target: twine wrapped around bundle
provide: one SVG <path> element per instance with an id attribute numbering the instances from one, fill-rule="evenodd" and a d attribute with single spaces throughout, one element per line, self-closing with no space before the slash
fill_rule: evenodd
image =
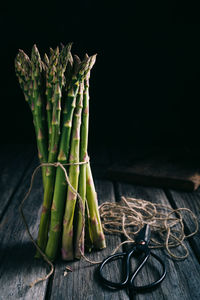
<path id="1" fill-rule="evenodd" d="M 165 248 L 170 256 L 175 259 L 185 259 L 189 253 L 187 248 L 184 243 L 184 240 L 194 235 L 198 230 L 198 222 L 197 218 L 192 211 L 187 208 L 182 208 L 174 209 L 166 205 L 153 203 L 146 200 L 127 197 L 121 197 L 121 202 L 117 203 L 105 202 L 99 208 L 102 221 L 102 225 L 105 233 L 112 234 L 122 234 L 128 239 L 116 247 L 115 252 L 122 246 L 122 244 L 134 242 L 134 237 L 141 229 L 146 224 L 150 224 L 151 232 L 150 248 Z M 188 235 L 185 234 L 184 219 L 184 212 L 190 214 L 195 226 L 194 230 Z M 180 246 L 185 250 L 185 255 L 177 255 L 169 249 Z"/>

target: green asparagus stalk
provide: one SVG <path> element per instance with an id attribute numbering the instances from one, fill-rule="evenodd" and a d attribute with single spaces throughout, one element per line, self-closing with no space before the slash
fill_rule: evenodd
<path id="1" fill-rule="evenodd" d="M 52 81 L 55 75 L 51 76 L 49 70 L 52 70 L 52 65 L 50 65 L 50 62 L 48 57 L 46 53 L 45 53 L 44 57 L 44 61 L 46 66 L 46 89 L 45 93 L 46 97 L 46 105 L 47 117 L 48 135 L 48 141 L 52 140 L 51 139 L 51 130 L 52 112 L 52 89 Z"/>
<path id="2" fill-rule="evenodd" d="M 39 247 L 44 251 L 46 244 L 48 235 L 49 217 L 52 197 L 54 186 L 54 171 L 51 169 L 54 167 L 48 167 L 46 173 L 46 182 L 44 194 L 44 198 L 41 216 L 39 229 L 37 242 Z M 51 163 L 55 162 L 54 156 L 55 158 L 57 154 L 57 145 L 59 137 L 59 133 L 58 132 L 59 128 L 60 116 L 60 108 L 61 94 L 61 90 L 59 84 L 57 83 L 55 87 L 54 96 L 54 100 L 55 104 L 53 109 L 52 126 L 53 130 L 52 131 L 52 139 L 55 143 L 54 146 L 51 146 L 49 154 L 49 158 L 48 162 L 52 162 Z M 38 256 L 38 253 L 35 255 Z"/>
<path id="3" fill-rule="evenodd" d="M 31 109 L 31 107 L 32 99 L 29 94 L 29 91 L 31 87 L 31 65 L 29 57 L 21 50 L 20 49 L 15 59 L 15 67 L 16 75 L 18 79 L 20 86 L 23 91 L 25 99 L 28 103 Z"/>
<path id="4" fill-rule="evenodd" d="M 66 164 L 68 161 L 72 121 L 76 100 L 77 95 L 79 87 L 80 80 L 82 80 L 83 75 L 84 71 L 87 66 L 88 58 L 82 65 L 79 58 L 76 55 L 74 58 L 74 64 L 73 68 L 72 73 L 73 74 L 71 83 L 69 84 L 67 79 L 66 86 L 70 86 L 65 103 L 63 114 L 63 123 L 61 139 L 58 160 L 61 164 Z M 67 185 L 64 174 L 62 169 L 57 168 L 53 200 L 51 211 L 51 221 L 50 228 L 49 237 L 46 249 L 46 254 L 50 260 L 54 260 L 56 256 L 57 252 L 58 245 L 61 233 L 61 225 L 63 218 L 63 214 L 66 197 L 66 189 Z M 71 67 L 66 70 L 67 73 L 66 78 L 68 79 L 70 76 L 73 61 L 71 57 Z"/>
<path id="5" fill-rule="evenodd" d="M 38 155 L 41 163 L 46 162 L 47 162 L 48 155 L 47 142 L 47 138 L 45 130 L 43 121 L 42 120 L 42 105 L 44 105 L 44 99 L 42 99 L 42 65 L 40 55 L 36 45 L 34 45 L 32 49 L 31 58 L 31 67 L 32 73 L 31 71 L 32 85 L 32 106 L 33 118 L 35 129 L 37 141 L 38 149 Z M 42 169 L 43 179 L 44 187 L 46 183 L 45 172 L 46 168 L 44 167 Z"/>
<path id="6" fill-rule="evenodd" d="M 80 195 L 83 202 L 82 203 L 81 208 L 78 202 L 78 206 L 77 225 L 76 231 L 75 240 L 75 257 L 79 259 L 81 256 L 81 251 L 84 255 L 84 250 L 85 224 L 84 224 L 86 219 L 85 212 L 86 190 L 86 164 L 81 164 L 80 167 L 79 185 L 78 189 L 79 195 Z M 89 117 L 89 85 L 90 71 L 89 71 L 86 76 L 84 83 L 83 104 L 82 120 L 81 131 L 80 154 L 80 161 L 82 162 L 86 162 L 87 160 L 88 135 Z M 94 55 L 90 61 L 90 70 L 94 64 L 96 59 L 96 55 Z"/>
<path id="7" fill-rule="evenodd" d="M 61 90 L 64 83 L 64 74 L 67 64 L 69 57 L 69 53 L 71 49 L 71 43 L 70 43 L 62 50 L 58 59 L 58 64 L 52 66 L 57 68 L 56 69 L 54 80 L 55 84 L 54 85 L 54 90 L 52 100 L 53 108 L 52 108 L 51 131 L 51 137 L 49 149 L 48 163 L 53 163 L 57 160 L 58 144 L 60 136 L 60 124 L 61 106 L 61 102 L 62 92 Z M 37 242 L 39 247 L 44 251 L 46 247 L 48 237 L 48 233 L 50 217 L 50 213 L 52 202 L 54 188 L 55 174 L 55 167 L 47 167 L 46 176 L 46 183 L 45 187 L 43 204 L 38 235 Z M 41 257 L 37 250 L 36 257 Z M 57 49 L 56 51 L 57 55 L 59 53 Z"/>
<path id="8" fill-rule="evenodd" d="M 51 55 L 49 60 L 46 54 L 45 56 L 45 60 L 47 65 L 46 76 L 46 93 L 45 91 L 46 97 L 46 107 L 47 115 L 48 133 L 48 140 L 49 140 L 48 145 L 48 149 L 50 148 L 52 129 L 52 119 L 53 99 L 53 95 L 55 87 L 56 77 L 56 70 L 58 63 L 59 52 L 59 48 L 58 47 L 54 50 L 50 48 Z"/>
<path id="9" fill-rule="evenodd" d="M 40 159 L 42 162 L 46 162 L 47 160 L 48 153 L 47 146 L 46 134 L 45 129 L 43 125 L 42 118 L 42 105 L 43 105 L 41 81 L 42 65 L 40 55 L 36 45 L 34 45 L 32 49 L 31 58 L 32 73 L 33 91 L 33 98 L 32 105 L 34 106 L 33 110 L 34 114 L 34 118 L 37 136 L 37 137 Z"/>
<path id="10" fill-rule="evenodd" d="M 98 249 L 102 249 L 106 247 L 105 237 L 103 231 L 102 227 L 99 213 L 98 206 L 97 196 L 93 179 L 90 164 L 89 162 L 86 166 L 86 198 L 89 211 L 89 223 L 90 221 L 89 227 L 90 235 L 92 242 L 93 246 Z"/>
<path id="11" fill-rule="evenodd" d="M 76 201 L 77 196 L 69 185 L 68 187 L 66 205 L 65 212 L 63 228 L 62 251 L 62 255 L 63 259 L 68 260 L 72 260 L 74 256 L 73 251 L 73 220 Z M 69 162 L 72 163 L 79 163 L 79 152 L 80 134 L 81 116 L 83 96 L 83 84 L 81 81 L 79 88 L 73 122 L 72 137 L 70 153 Z M 70 165 L 69 170 L 69 180 L 76 192 L 78 189 L 79 165 Z"/>
<path id="12" fill-rule="evenodd" d="M 39 105 L 41 105 L 41 92 L 38 87 L 41 83 L 40 84 L 41 70 L 41 61 L 39 61 L 39 67 L 35 66 L 33 61 L 31 62 L 29 58 L 23 51 L 24 50 L 20 50 L 15 60 L 15 64 L 16 74 L 18 78 L 21 87 L 24 93 L 25 99 L 28 103 L 32 112 L 33 116 L 33 121 L 35 129 L 36 136 L 38 149 L 38 155 L 41 163 L 47 162 L 47 150 L 45 144 L 44 138 L 45 133 L 41 131 L 38 125 L 38 112 L 36 104 L 37 100 L 36 98 L 39 94 Z M 45 185 L 45 170 L 46 169 L 42 168 L 43 182 L 44 187 Z M 34 51 L 38 52 L 38 51 L 35 45 L 33 52 Z M 36 72 L 35 77 L 33 81 L 33 72 Z M 33 58 L 36 60 L 37 62 L 37 58 Z M 43 125 L 42 123 L 42 128 L 44 128 Z M 33 84 L 35 81 L 35 85 Z"/>

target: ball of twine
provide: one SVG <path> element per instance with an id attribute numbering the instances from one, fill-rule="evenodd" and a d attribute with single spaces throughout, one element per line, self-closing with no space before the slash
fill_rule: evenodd
<path id="1" fill-rule="evenodd" d="M 194 235 L 198 230 L 198 220 L 194 213 L 189 208 L 182 208 L 174 209 L 166 205 L 154 203 L 141 199 L 126 197 L 121 197 L 121 201 L 119 203 L 107 202 L 103 203 L 99 208 L 102 221 L 102 225 L 105 233 L 112 234 L 123 234 L 127 240 L 116 247 L 115 252 L 125 243 L 133 243 L 135 236 L 142 228 L 145 224 L 149 224 L 151 229 L 151 238 L 149 246 L 151 248 L 165 248 L 170 256 L 175 259 L 185 259 L 189 254 L 188 250 L 184 242 L 184 240 Z M 194 229 L 190 234 L 186 234 L 185 231 L 184 220 L 185 214 L 189 214 L 194 224 Z M 183 255 L 176 254 L 169 249 L 177 247 L 179 246 L 182 248 L 184 253 Z"/>

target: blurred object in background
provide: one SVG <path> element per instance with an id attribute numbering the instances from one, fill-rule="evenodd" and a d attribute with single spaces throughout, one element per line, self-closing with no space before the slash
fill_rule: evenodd
<path id="1" fill-rule="evenodd" d="M 145 148 L 141 149 L 132 149 L 132 154 L 127 152 L 124 154 L 120 151 L 119 157 L 115 156 L 114 160 L 115 162 L 107 170 L 107 177 L 111 180 L 156 187 L 179 189 L 187 191 L 192 191 L 197 189 L 200 184 L 200 149 L 196 148 L 187 148 L 182 147 L 178 148 L 155 148 L 149 149 Z"/>

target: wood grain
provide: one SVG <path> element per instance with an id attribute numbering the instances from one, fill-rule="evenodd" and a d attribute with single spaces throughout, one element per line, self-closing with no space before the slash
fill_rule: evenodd
<path id="1" fill-rule="evenodd" d="M 165 250 L 152 250 L 163 259 L 166 265 L 167 271 L 167 275 L 166 277 L 158 289 L 150 293 L 142 294 L 138 294 L 135 299 L 142 300 L 146 299 L 150 300 L 165 299 L 181 300 L 196 299 L 200 299 L 199 281 L 200 275 L 200 271 L 199 264 L 188 242 L 185 243 L 189 251 L 189 257 L 183 261 L 176 261 L 168 257 L 168 256 Z M 161 203 L 169 206 L 169 202 L 163 190 L 154 188 L 147 188 L 138 186 L 134 186 L 129 184 L 119 184 L 118 189 L 119 196 L 123 195 L 126 196 L 131 196 L 136 198 L 140 198 L 157 203 Z M 149 281 L 153 281 L 152 278 L 151 268 L 148 269 L 146 275 L 146 271 L 142 268 L 141 274 L 141 278 L 148 278 Z"/>
<path id="2" fill-rule="evenodd" d="M 14 145 L 5 145 L 0 148 L 0 168 L 1 172 L 0 181 L 0 189 L 1 193 L 0 202 L 0 219 L 4 212 L 12 197 L 16 191 L 24 175 L 25 170 L 30 163 L 33 158 L 34 153 L 33 151 L 33 147 L 29 146 L 19 145 Z"/>
<path id="3" fill-rule="evenodd" d="M 48 268 L 46 264 L 40 260 L 34 259 L 35 249 L 27 234 L 19 212 L 19 205 L 28 189 L 30 182 L 31 175 L 34 169 L 38 164 L 38 161 L 36 158 L 24 175 L 24 177 L 19 187 L 13 196 L 13 198 L 0 224 L 0 285 L 1 289 L 0 298 L 1 300 L 10 299 L 45 299 L 45 295 L 47 282 L 38 283 L 35 287 L 31 288 L 28 285 L 39 277 L 46 275 Z M 34 186 L 31 194 L 24 206 L 24 212 L 29 225 L 30 230 L 34 237 L 36 238 L 39 222 L 43 192 L 41 175 L 38 175 L 35 180 Z M 9 185 L 6 185 L 9 190 Z"/>

